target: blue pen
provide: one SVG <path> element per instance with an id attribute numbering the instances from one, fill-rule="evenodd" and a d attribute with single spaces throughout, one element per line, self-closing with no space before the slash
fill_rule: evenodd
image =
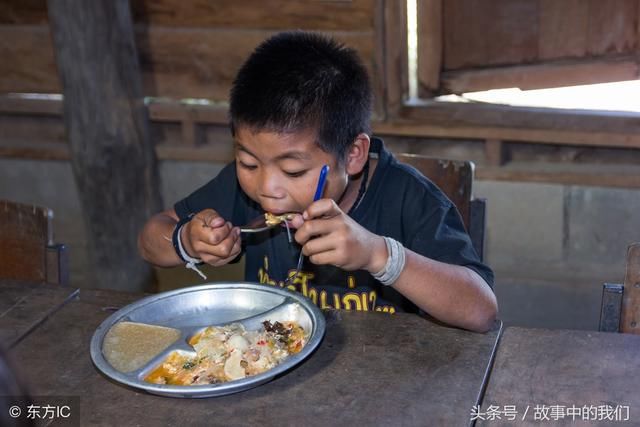
<path id="1" fill-rule="evenodd" d="M 315 194 L 313 200 L 313 201 L 317 201 L 322 197 L 324 190 L 326 182 L 326 177 L 329 170 L 329 166 L 325 164 L 322 168 L 319 176 Z M 304 256 L 301 249 L 299 256 L 295 272 L 285 279 L 284 283 L 286 284 L 292 282 L 294 278 L 296 278 L 299 273 L 302 266 Z"/>
<path id="2" fill-rule="evenodd" d="M 318 200 L 322 197 L 324 190 L 326 182 L 326 177 L 329 170 L 330 169 L 328 165 L 324 165 L 321 170 L 319 176 L 315 194 L 313 200 L 313 201 L 317 201 Z"/>

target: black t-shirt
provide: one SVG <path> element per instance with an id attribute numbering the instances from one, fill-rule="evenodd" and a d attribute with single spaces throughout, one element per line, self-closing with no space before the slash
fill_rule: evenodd
<path id="1" fill-rule="evenodd" d="M 430 181 L 412 167 L 397 161 L 378 138 L 372 138 L 370 158 L 378 158 L 377 167 L 359 205 L 349 213 L 354 220 L 374 234 L 394 238 L 407 248 L 428 258 L 451 264 L 465 266 L 477 272 L 489 285 L 493 287 L 493 272 L 479 258 L 463 225 L 461 217 L 452 202 Z M 391 287 L 383 286 L 366 271 L 346 271 L 334 266 L 311 264 L 306 258 L 301 271 L 289 288 L 301 292 L 321 308 L 392 312 L 399 311 L 416 311 L 416 307 Z M 287 276 L 295 270 L 301 247 L 293 240 L 290 244 L 285 227 L 277 227 L 264 233 L 243 236 L 243 251 L 246 258 L 245 280 L 282 287 Z M 212 180 L 175 205 L 175 209 L 180 219 L 207 208 L 212 208 L 234 225 L 241 225 L 264 213 L 260 206 L 249 198 L 241 189 L 237 180 L 235 163 L 230 163 Z"/>

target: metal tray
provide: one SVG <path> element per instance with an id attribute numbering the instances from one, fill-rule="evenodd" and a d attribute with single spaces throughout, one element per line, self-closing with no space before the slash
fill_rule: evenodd
<path id="1" fill-rule="evenodd" d="M 325 320 L 320 310 L 301 294 L 274 286 L 251 283 L 211 283 L 199 286 L 180 289 L 147 297 L 115 312 L 98 327 L 92 338 L 90 346 L 91 357 L 96 367 L 104 374 L 117 382 L 158 395 L 174 397 L 193 398 L 211 397 L 234 393 L 252 388 L 267 382 L 297 365 L 310 356 L 320 343 L 325 333 Z M 260 374 L 219 384 L 207 385 L 184 386 L 151 384 L 144 381 L 144 377 L 174 351 L 195 352 L 187 342 L 190 337 L 207 326 L 228 324 L 235 322 L 243 324 L 247 330 L 258 330 L 264 320 L 297 321 L 309 334 L 307 344 L 300 352 L 288 358 L 274 368 Z M 137 322 L 175 328 L 181 330 L 181 338 L 154 358 L 142 368 L 129 373 L 123 373 L 113 368 L 103 356 L 102 349 L 104 337 L 113 325 L 122 321 Z"/>

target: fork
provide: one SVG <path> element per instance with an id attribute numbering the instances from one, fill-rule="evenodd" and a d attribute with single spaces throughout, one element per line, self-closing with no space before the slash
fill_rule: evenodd
<path id="1" fill-rule="evenodd" d="M 313 199 L 314 202 L 320 199 L 324 191 L 325 186 L 326 182 L 326 176 L 329 170 L 329 165 L 324 165 L 321 170 L 319 176 L 315 193 Z M 295 272 L 287 277 L 284 282 L 284 285 L 291 284 L 298 275 L 301 269 L 304 257 L 303 252 L 301 247 L 299 256 Z"/>

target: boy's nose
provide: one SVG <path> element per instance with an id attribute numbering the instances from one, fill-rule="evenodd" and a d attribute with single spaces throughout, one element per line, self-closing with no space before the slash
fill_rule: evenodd
<path id="1" fill-rule="evenodd" d="M 260 189 L 260 196 L 267 198 L 279 199 L 284 197 L 285 192 L 281 184 L 276 177 L 270 174 L 263 174 L 261 178 Z"/>

